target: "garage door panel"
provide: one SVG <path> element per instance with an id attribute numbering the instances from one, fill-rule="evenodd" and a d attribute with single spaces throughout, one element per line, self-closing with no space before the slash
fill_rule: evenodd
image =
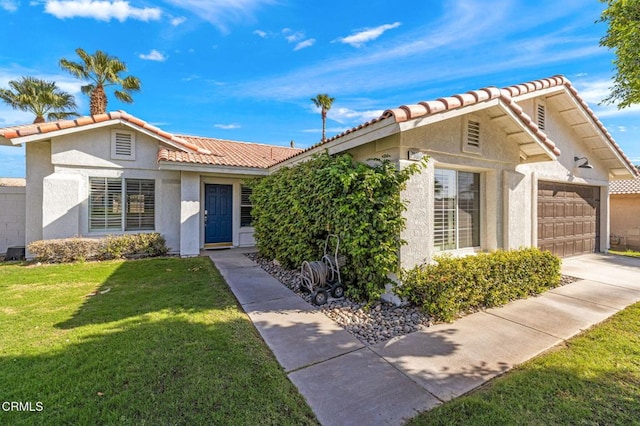
<path id="1" fill-rule="evenodd" d="M 599 187 L 548 182 L 540 181 L 538 188 L 538 246 L 544 250 L 549 250 L 560 256 L 568 256 L 596 251 L 599 247 Z"/>

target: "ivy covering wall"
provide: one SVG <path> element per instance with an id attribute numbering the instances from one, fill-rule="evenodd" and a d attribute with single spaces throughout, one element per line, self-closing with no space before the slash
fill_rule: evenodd
<path id="1" fill-rule="evenodd" d="M 400 233 L 405 227 L 405 221 L 402 214 L 407 208 L 400 195 L 411 175 L 419 171 L 426 162 L 413 164 L 401 170 L 392 162 L 386 159 L 375 160 L 373 166 L 356 161 L 348 154 L 333 156 L 323 153 L 315 156 L 310 160 L 290 168 L 283 168 L 269 176 L 251 181 L 255 237 L 260 255 L 270 259 L 276 259 L 286 267 L 298 268 L 304 260 L 318 260 L 322 257 L 325 238 L 330 233 L 338 234 L 341 240 L 340 253 L 346 256 L 346 265 L 341 271 L 349 296 L 359 300 L 376 300 L 389 282 L 388 273 L 397 273 L 399 266 L 398 252 L 401 244 Z"/>

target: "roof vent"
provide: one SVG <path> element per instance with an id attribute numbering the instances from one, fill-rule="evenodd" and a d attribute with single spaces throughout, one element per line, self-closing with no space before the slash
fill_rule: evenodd
<path id="1" fill-rule="evenodd" d="M 112 132 L 111 149 L 111 155 L 112 159 L 129 160 L 135 160 L 135 140 L 133 132 L 117 130 Z"/>
<path id="2" fill-rule="evenodd" d="M 545 129 L 546 115 L 545 105 L 542 103 L 538 103 L 536 106 L 536 113 L 537 125 L 539 129 L 544 131 Z"/>
<path id="3" fill-rule="evenodd" d="M 472 147 L 479 148 L 480 146 L 480 121 L 468 120 L 467 125 L 467 144 Z"/>

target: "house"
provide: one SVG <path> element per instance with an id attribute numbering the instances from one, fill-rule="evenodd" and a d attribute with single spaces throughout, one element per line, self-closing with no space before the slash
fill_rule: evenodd
<path id="1" fill-rule="evenodd" d="M 402 265 L 408 267 L 425 262 L 440 253 L 464 254 L 487 250 L 537 246 L 563 256 L 607 250 L 609 238 L 609 181 L 635 177 L 635 168 L 566 78 L 558 76 L 503 88 L 490 87 L 388 110 L 379 117 L 303 151 L 280 147 L 170 134 L 122 111 L 65 121 L 0 129 L 0 143 L 11 145 L 26 144 L 27 168 L 27 192 L 26 241 L 77 236 L 96 236 L 124 232 L 157 231 L 164 234 L 170 248 L 184 256 L 197 255 L 202 248 L 224 246 L 246 246 L 254 244 L 248 190 L 243 184 L 245 179 L 263 175 L 304 160 L 325 149 L 330 153 L 350 152 L 358 161 L 387 156 L 403 168 L 425 155 L 431 158 L 425 171 L 412 177 L 403 195 L 410 203 L 406 213 L 407 227 L 402 236 L 407 243 L 400 251 Z"/>
<path id="2" fill-rule="evenodd" d="M 269 166 L 301 151 L 292 148 L 171 134 L 122 111 L 74 119 L 0 129 L 0 144 L 26 145 L 26 203 L 25 242 L 78 236 L 97 237 L 113 234 L 156 231 L 163 234 L 171 251 L 186 256 L 196 256 L 203 247 L 253 246 L 254 242 L 247 188 L 243 184 L 246 179 L 267 174 Z"/>
<path id="3" fill-rule="evenodd" d="M 640 251 L 640 175 L 635 178 L 626 180 L 612 181 L 610 186 L 611 222 L 611 236 L 610 241 L 612 249 L 631 250 Z"/>
<path id="4" fill-rule="evenodd" d="M 381 116 L 308 149 L 303 153 L 276 164 L 271 169 L 291 165 L 325 148 L 330 153 L 349 151 L 360 161 L 385 155 L 403 167 L 427 154 L 430 158 L 428 169 L 410 179 L 403 197 L 410 202 L 406 213 L 407 228 L 401 237 L 408 243 L 400 250 L 401 266 L 409 267 L 429 261 L 437 254 L 465 255 L 480 251 L 537 246 L 562 257 L 607 250 L 609 238 L 609 181 L 634 177 L 636 169 L 566 77 L 555 76 L 504 88 L 489 87 L 452 96 L 387 110 Z"/>

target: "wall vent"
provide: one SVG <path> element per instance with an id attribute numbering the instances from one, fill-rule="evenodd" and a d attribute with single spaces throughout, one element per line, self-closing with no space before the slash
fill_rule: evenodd
<path id="1" fill-rule="evenodd" d="M 479 148 L 480 146 L 480 121 L 468 120 L 467 125 L 467 145 L 472 147 Z"/>
<path id="2" fill-rule="evenodd" d="M 111 155 L 112 159 L 129 160 L 135 160 L 135 138 L 133 132 L 119 130 L 115 130 L 112 132 L 111 149 Z"/>

